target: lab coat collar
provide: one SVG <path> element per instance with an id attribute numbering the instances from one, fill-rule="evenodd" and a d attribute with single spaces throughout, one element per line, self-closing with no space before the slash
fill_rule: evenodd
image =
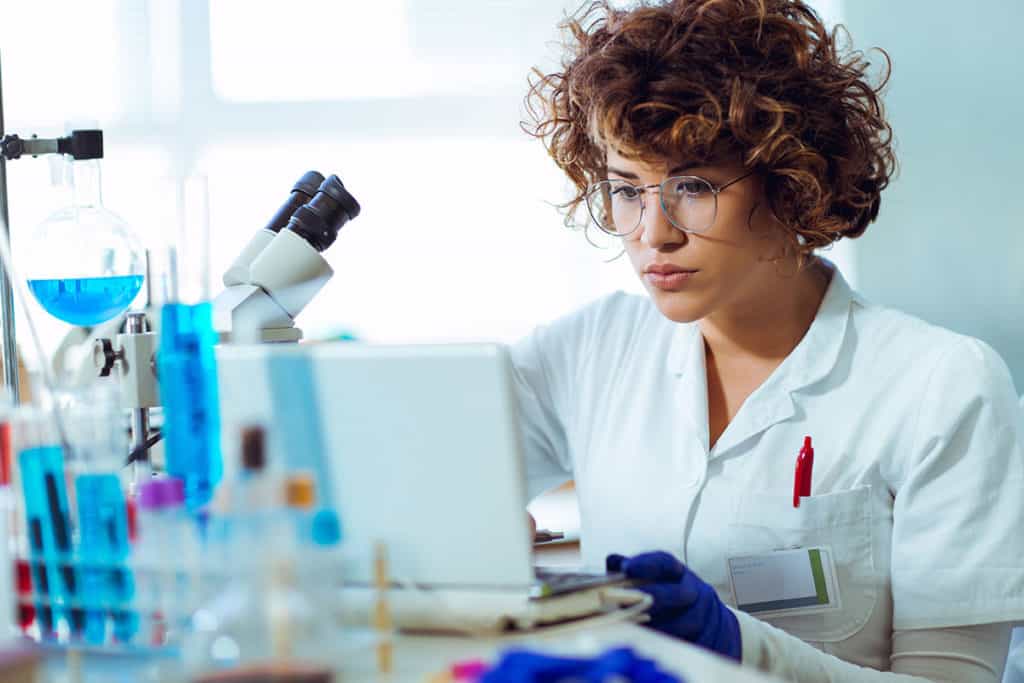
<path id="1" fill-rule="evenodd" d="M 668 367 L 679 381 L 676 388 L 677 406 L 690 423 L 691 434 L 695 435 L 706 455 L 709 449 L 709 434 L 707 380 L 703 337 L 696 323 L 684 323 L 677 326 L 668 355 Z"/>
<path id="2" fill-rule="evenodd" d="M 703 338 L 696 323 L 681 324 L 677 327 L 668 357 L 668 367 L 686 386 L 680 388 L 683 409 L 710 458 L 721 455 L 776 424 L 790 418 L 797 411 L 792 394 L 826 377 L 836 365 L 846 336 L 851 306 L 856 297 L 837 268 L 825 260 L 832 271 L 832 278 L 815 318 L 803 339 L 761 386 L 750 395 L 715 445 L 713 454 L 709 448 L 706 372 Z"/>
<path id="3" fill-rule="evenodd" d="M 836 366 L 846 335 L 852 305 L 856 297 L 838 269 L 828 261 L 823 262 L 831 269 L 832 277 L 814 320 L 803 339 L 763 385 L 776 384 L 790 392 L 795 392 L 825 378 Z"/>

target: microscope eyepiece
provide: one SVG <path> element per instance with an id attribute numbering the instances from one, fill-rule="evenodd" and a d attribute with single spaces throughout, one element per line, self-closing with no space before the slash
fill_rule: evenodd
<path id="1" fill-rule="evenodd" d="M 311 204 L 314 209 L 326 205 L 330 206 L 328 200 L 332 200 L 338 208 L 348 214 L 348 220 L 353 219 L 359 215 L 361 208 L 357 201 L 346 189 L 337 175 L 331 175 L 319 185 L 319 196 L 314 196 Z M 332 206 L 331 211 L 336 210 Z"/>
<path id="2" fill-rule="evenodd" d="M 290 219 L 296 210 L 311 199 L 316 194 L 319 187 L 324 181 L 324 176 L 316 171 L 308 171 L 296 182 L 288 199 L 274 215 L 264 228 L 276 233 L 287 226 Z"/>
<path id="3" fill-rule="evenodd" d="M 289 222 L 288 229 L 296 233 L 317 250 L 321 252 L 334 243 L 338 232 L 346 223 L 359 215 L 361 208 L 355 198 L 347 191 L 339 178 L 334 174 L 320 184 L 316 193 L 311 200 L 296 209 Z"/>
<path id="4" fill-rule="evenodd" d="M 300 192 L 310 198 L 315 195 L 319 187 L 325 180 L 324 176 L 315 170 L 306 172 L 293 186 L 292 193 Z"/>

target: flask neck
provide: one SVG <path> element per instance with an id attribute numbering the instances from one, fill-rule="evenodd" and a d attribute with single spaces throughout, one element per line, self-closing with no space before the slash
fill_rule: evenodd
<path id="1" fill-rule="evenodd" d="M 82 207 L 98 207 L 102 206 L 100 165 L 98 160 L 72 161 L 72 193 L 74 206 Z"/>

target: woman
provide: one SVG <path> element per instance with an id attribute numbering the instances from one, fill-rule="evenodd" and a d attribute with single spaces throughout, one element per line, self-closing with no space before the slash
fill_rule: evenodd
<path id="1" fill-rule="evenodd" d="M 895 164 L 889 127 L 861 54 L 842 54 L 814 12 L 798 0 L 677 0 L 623 11 L 599 2 L 569 23 L 573 45 L 561 72 L 542 76 L 530 90 L 534 130 L 578 190 L 568 214 L 586 208 L 592 225 L 618 237 L 650 297 L 613 295 L 538 331 L 515 348 L 531 495 L 573 477 L 580 501 L 584 561 L 626 571 L 654 596 L 651 625 L 766 671 L 799 681 L 943 680 L 996 681 L 1001 674 L 1012 622 L 1024 619 L 1024 454 L 1012 381 L 1002 360 L 985 344 L 864 301 L 816 251 L 842 238 L 858 238 L 874 219 Z M 796 461 L 809 435 L 815 459 L 797 475 Z"/>

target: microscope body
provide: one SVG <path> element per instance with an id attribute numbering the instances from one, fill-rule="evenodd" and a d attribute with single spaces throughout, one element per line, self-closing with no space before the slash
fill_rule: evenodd
<path id="1" fill-rule="evenodd" d="M 214 300 L 214 326 L 223 341 L 227 339 L 236 342 L 292 342 L 302 339 L 302 333 L 295 325 L 295 317 L 317 294 L 333 276 L 333 271 L 320 252 L 292 230 L 281 230 L 255 258 L 250 265 L 248 278 L 244 281 L 231 284 Z"/>
<path id="2" fill-rule="evenodd" d="M 321 253 L 335 241 L 338 229 L 360 213 L 360 207 L 335 175 L 325 179 L 316 172 L 309 172 L 294 186 L 292 195 L 267 226 L 254 236 L 225 274 L 223 281 L 227 289 L 214 300 L 214 325 L 222 340 L 229 339 L 235 342 L 287 342 L 301 340 L 302 332 L 294 326 L 294 319 L 326 284 L 333 275 L 333 271 Z"/>

